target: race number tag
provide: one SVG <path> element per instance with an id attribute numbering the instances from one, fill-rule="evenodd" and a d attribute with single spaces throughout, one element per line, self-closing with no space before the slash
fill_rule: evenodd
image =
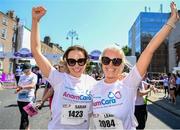
<path id="1" fill-rule="evenodd" d="M 88 121 L 88 114 L 89 106 L 86 104 L 64 104 L 62 107 L 61 122 L 61 124 L 70 125 L 78 125 L 84 123 Z"/>
<path id="2" fill-rule="evenodd" d="M 28 92 L 24 91 L 22 93 L 21 91 L 18 95 L 18 98 L 21 99 L 27 99 L 28 97 Z"/>
<path id="3" fill-rule="evenodd" d="M 30 117 L 34 116 L 34 115 L 38 114 L 38 111 L 35 105 L 36 104 L 30 103 L 29 104 L 23 107 L 23 108 Z"/>
<path id="4" fill-rule="evenodd" d="M 94 127 L 97 129 L 116 129 L 118 130 L 123 129 L 123 125 L 121 120 L 115 117 L 113 116 L 115 115 L 109 114 L 93 114 L 93 119 Z"/>

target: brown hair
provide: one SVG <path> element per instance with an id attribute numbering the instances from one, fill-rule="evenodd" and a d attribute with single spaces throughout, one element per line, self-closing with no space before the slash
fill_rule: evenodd
<path id="1" fill-rule="evenodd" d="M 66 60 L 68 57 L 69 52 L 75 50 L 81 51 L 84 55 L 86 59 L 87 58 L 88 60 L 88 54 L 86 50 L 80 46 L 76 45 L 72 46 L 70 46 L 65 52 L 63 56 L 63 60 Z"/>

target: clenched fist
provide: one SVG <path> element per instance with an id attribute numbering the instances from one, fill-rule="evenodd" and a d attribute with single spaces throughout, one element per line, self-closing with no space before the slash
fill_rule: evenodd
<path id="1" fill-rule="evenodd" d="M 46 11 L 46 9 L 44 7 L 40 6 L 38 7 L 33 7 L 32 10 L 32 19 L 38 21 L 42 18 L 41 17 L 45 15 Z"/>

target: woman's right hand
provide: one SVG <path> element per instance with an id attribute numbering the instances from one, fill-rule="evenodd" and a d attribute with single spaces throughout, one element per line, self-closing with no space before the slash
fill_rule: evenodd
<path id="1" fill-rule="evenodd" d="M 45 15 L 46 11 L 46 9 L 42 6 L 38 6 L 40 7 L 33 7 L 32 10 L 32 19 L 38 21 L 38 23 L 41 18 L 42 17 Z"/>
<path id="2" fill-rule="evenodd" d="M 41 110 L 44 104 L 45 103 L 41 101 L 41 102 L 36 105 L 36 108 L 40 110 Z"/>
<path id="3" fill-rule="evenodd" d="M 13 93 L 17 94 L 21 89 L 22 91 L 22 87 L 18 86 L 17 85 L 15 92 Z"/>

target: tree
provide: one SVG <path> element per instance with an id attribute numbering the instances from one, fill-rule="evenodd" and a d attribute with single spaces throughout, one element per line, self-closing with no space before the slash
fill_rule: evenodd
<path id="1" fill-rule="evenodd" d="M 131 50 L 132 52 L 131 47 L 130 49 L 127 45 L 123 47 L 122 46 L 123 53 L 124 51 L 125 56 L 130 56 L 131 54 Z"/>

